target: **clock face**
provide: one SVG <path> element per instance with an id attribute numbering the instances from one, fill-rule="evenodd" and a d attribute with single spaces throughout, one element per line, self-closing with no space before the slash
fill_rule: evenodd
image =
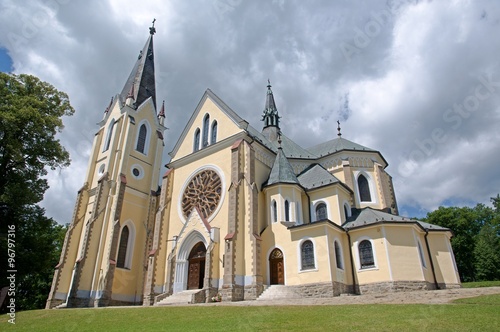
<path id="1" fill-rule="evenodd" d="M 198 208 L 199 212 L 203 218 L 208 219 L 215 211 L 221 199 L 222 184 L 219 176 L 214 170 L 203 170 L 194 176 L 187 185 L 182 197 L 182 211 L 185 218 L 187 219 L 189 215 L 194 208 Z"/>

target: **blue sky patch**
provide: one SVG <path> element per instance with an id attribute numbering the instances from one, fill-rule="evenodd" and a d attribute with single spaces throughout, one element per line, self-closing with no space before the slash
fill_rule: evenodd
<path id="1" fill-rule="evenodd" d="M 12 63 L 13 64 L 11 57 L 8 54 L 6 49 L 4 48 L 0 48 L 0 71 L 3 72 L 9 73 L 13 71 Z"/>

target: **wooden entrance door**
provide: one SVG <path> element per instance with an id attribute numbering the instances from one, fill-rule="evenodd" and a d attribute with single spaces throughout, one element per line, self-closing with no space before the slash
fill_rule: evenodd
<path id="1" fill-rule="evenodd" d="M 270 274 L 270 284 L 272 285 L 276 284 L 283 285 L 284 283 L 284 271 L 283 256 L 282 251 L 276 248 L 271 253 L 269 258 Z"/>
<path id="2" fill-rule="evenodd" d="M 205 271 L 205 263 L 206 249 L 203 243 L 199 241 L 193 248 L 189 256 L 188 278 L 187 283 L 187 289 L 202 289 Z"/>

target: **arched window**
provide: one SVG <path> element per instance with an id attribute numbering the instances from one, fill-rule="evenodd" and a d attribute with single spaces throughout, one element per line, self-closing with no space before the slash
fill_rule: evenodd
<path id="1" fill-rule="evenodd" d="M 418 251 L 422 266 L 425 268 L 426 268 L 426 263 L 422 248 L 420 241 L 417 241 Z"/>
<path id="2" fill-rule="evenodd" d="M 324 220 L 327 219 L 327 210 L 326 205 L 325 203 L 321 203 L 316 206 L 316 221 Z"/>
<path id="3" fill-rule="evenodd" d="M 347 220 L 350 216 L 350 208 L 346 202 L 344 205 L 344 211 L 345 219 L 347 222 Z"/>
<path id="4" fill-rule="evenodd" d="M 217 125 L 218 127 L 217 121 L 214 120 L 212 124 L 211 133 L 211 140 L 210 144 L 215 144 L 217 139 Z"/>
<path id="5" fill-rule="evenodd" d="M 139 132 L 137 139 L 136 150 L 144 154 L 145 152 L 146 141 L 147 135 L 147 128 L 146 124 L 142 124 L 140 127 Z"/>
<path id="6" fill-rule="evenodd" d="M 203 121 L 203 129 L 202 148 L 204 148 L 208 146 L 209 128 L 210 117 L 207 113 Z"/>
<path id="7" fill-rule="evenodd" d="M 314 251 L 314 247 L 312 241 L 308 240 L 307 240 L 302 243 L 301 248 L 301 270 L 314 269 L 315 267 Z"/>
<path id="8" fill-rule="evenodd" d="M 343 269 L 342 253 L 338 242 L 336 241 L 334 241 L 334 248 L 335 252 L 336 264 L 337 268 L 342 269 Z"/>
<path id="9" fill-rule="evenodd" d="M 127 268 L 126 263 L 128 245 L 129 237 L 130 234 L 128 226 L 124 226 L 121 233 L 118 252 L 116 266 L 119 268 Z"/>
<path id="10" fill-rule="evenodd" d="M 364 175 L 360 174 L 357 181 L 358 183 L 358 188 L 361 202 L 372 202 L 371 197 L 369 185 L 368 181 Z"/>
<path id="11" fill-rule="evenodd" d="M 358 247 L 360 260 L 361 269 L 366 268 L 374 267 L 374 259 L 372 245 L 370 241 L 368 240 L 364 240 L 360 242 Z"/>
<path id="12" fill-rule="evenodd" d="M 285 207 L 285 221 L 290 221 L 290 204 L 288 200 L 285 200 L 284 209 Z"/>
<path id="13" fill-rule="evenodd" d="M 103 152 L 107 151 L 109 149 L 115 123 L 114 119 L 113 119 L 108 127 L 108 130 L 105 142 L 103 149 Z"/>
<path id="14" fill-rule="evenodd" d="M 200 130 L 198 127 L 195 132 L 194 137 L 193 152 L 195 152 L 199 150 L 200 144 Z"/>
<path id="15" fill-rule="evenodd" d="M 272 216 L 272 222 L 277 222 L 277 203 L 274 199 L 271 204 Z"/>

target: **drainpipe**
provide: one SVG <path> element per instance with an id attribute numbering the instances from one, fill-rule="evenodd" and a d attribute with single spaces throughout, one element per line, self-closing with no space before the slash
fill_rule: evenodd
<path id="1" fill-rule="evenodd" d="M 435 270 L 432 258 L 430 251 L 430 249 L 427 237 L 428 235 L 428 230 L 426 229 L 425 231 L 426 233 L 424 237 L 428 254 L 429 258 L 434 281 L 435 287 L 436 289 L 440 289 L 436 278 Z"/>
<path id="2" fill-rule="evenodd" d="M 351 263 L 352 282 L 353 286 L 353 293 L 356 294 L 356 285 L 355 276 L 354 261 L 352 253 L 352 249 L 351 240 L 349 232 L 349 229 L 346 229 L 346 232 L 348 239 L 349 248 L 349 252 Z"/>

